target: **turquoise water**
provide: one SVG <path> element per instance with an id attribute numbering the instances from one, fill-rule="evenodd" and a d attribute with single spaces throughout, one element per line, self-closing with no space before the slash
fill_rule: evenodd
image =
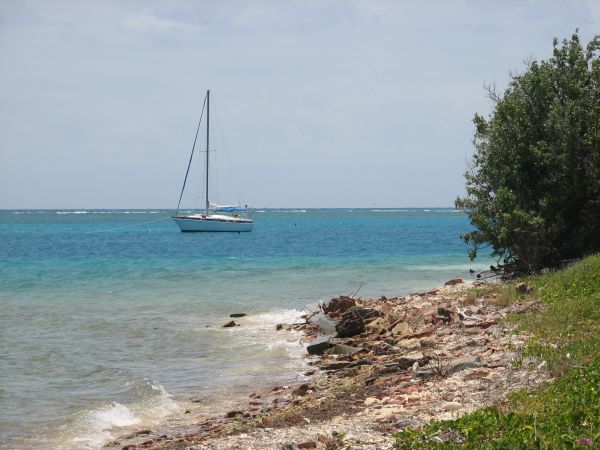
<path id="1" fill-rule="evenodd" d="M 0 211 L 0 439 L 0 448 L 98 448 L 116 435 L 122 427 L 158 424 L 193 404 L 210 409 L 223 397 L 262 386 L 291 381 L 303 366 L 303 350 L 294 336 L 274 332 L 276 323 L 298 320 L 305 304 L 358 290 L 361 296 L 392 296 L 433 287 L 453 277 L 469 277 L 468 269 L 489 266 L 487 259 L 471 264 L 458 234 L 470 228 L 466 215 L 451 209 L 357 209 L 273 210 L 256 211 L 254 232 L 237 234 L 181 234 L 165 210 Z M 240 328 L 221 329 L 231 312 L 247 312 Z"/>

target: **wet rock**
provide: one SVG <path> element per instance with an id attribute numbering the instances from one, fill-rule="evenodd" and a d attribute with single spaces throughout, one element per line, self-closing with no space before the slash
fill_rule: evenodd
<path id="1" fill-rule="evenodd" d="M 136 437 L 137 436 L 144 435 L 148 435 L 152 433 L 152 431 L 148 429 L 144 429 L 146 430 L 142 430 L 135 432 Z"/>
<path id="2" fill-rule="evenodd" d="M 283 325 L 281 324 L 277 324 L 276 327 L 276 331 L 279 331 L 283 329 Z"/>
<path id="3" fill-rule="evenodd" d="M 454 286 L 458 284 L 463 283 L 463 280 L 459 278 L 455 278 L 457 279 L 452 279 L 446 282 L 445 285 L 448 286 Z"/>
<path id="4" fill-rule="evenodd" d="M 237 324 L 233 319 L 222 326 L 224 328 L 233 327 L 237 326 Z"/>
<path id="5" fill-rule="evenodd" d="M 356 300 L 350 297 L 344 296 L 340 296 L 340 297 L 332 299 L 327 305 L 323 306 L 323 311 L 327 314 L 333 317 L 342 314 L 352 307 L 356 306 Z"/>
<path id="6" fill-rule="evenodd" d="M 225 414 L 225 417 L 228 418 L 233 418 L 239 415 L 243 415 L 243 412 L 241 411 L 233 410 L 235 411 L 230 411 Z"/>
<path id="7" fill-rule="evenodd" d="M 331 336 L 320 336 L 310 343 L 307 347 L 307 352 L 312 355 L 322 354 L 330 347 Z"/>
<path id="8" fill-rule="evenodd" d="M 248 314 L 244 313 L 232 313 L 231 315 L 230 313 L 230 318 L 237 318 L 244 317 Z"/>

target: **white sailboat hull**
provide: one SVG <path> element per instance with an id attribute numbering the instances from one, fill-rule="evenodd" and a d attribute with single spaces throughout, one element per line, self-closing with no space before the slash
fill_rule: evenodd
<path id="1" fill-rule="evenodd" d="M 249 219 L 237 218 L 225 216 L 209 216 L 205 217 L 193 216 L 176 216 L 172 218 L 177 224 L 182 232 L 248 232 L 252 231 L 253 221 Z"/>

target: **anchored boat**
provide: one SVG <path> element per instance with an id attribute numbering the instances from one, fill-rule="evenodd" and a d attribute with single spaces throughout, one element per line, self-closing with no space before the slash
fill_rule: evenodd
<path id="1" fill-rule="evenodd" d="M 247 232 L 252 231 L 253 225 L 253 210 L 247 206 L 241 207 L 237 205 L 220 206 L 209 201 L 209 158 L 210 106 L 210 90 L 208 90 L 205 97 L 203 109 L 197 129 L 195 138 L 177 208 L 175 214 L 172 218 L 177 224 L 182 232 Z M 197 138 L 205 109 L 206 111 L 206 157 L 205 166 L 206 170 L 205 177 L 205 210 L 186 214 L 179 213 L 180 207 L 194 153 Z"/>

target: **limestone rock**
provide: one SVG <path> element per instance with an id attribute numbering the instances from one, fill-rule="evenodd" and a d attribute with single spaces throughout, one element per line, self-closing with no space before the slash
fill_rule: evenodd
<path id="1" fill-rule="evenodd" d="M 445 402 L 443 405 L 443 409 L 446 411 L 455 411 L 461 409 L 462 407 L 461 403 L 452 401 L 453 402 Z"/>
<path id="2" fill-rule="evenodd" d="M 448 374 L 468 369 L 478 367 L 480 366 L 482 361 L 480 356 L 466 356 L 464 357 L 460 357 L 453 360 L 449 363 L 447 370 Z"/>
<path id="3" fill-rule="evenodd" d="M 369 406 L 380 403 L 380 401 L 378 398 L 372 397 L 367 397 L 364 402 L 365 407 L 366 406 Z"/>
<path id="4" fill-rule="evenodd" d="M 407 335 L 410 334 L 411 330 L 410 326 L 405 322 L 400 322 L 392 328 L 391 333 L 396 336 L 402 337 Z"/>
<path id="5" fill-rule="evenodd" d="M 426 364 L 429 358 L 422 353 L 418 351 L 414 351 L 404 355 L 399 359 L 397 364 L 398 370 L 405 370 L 411 368 L 417 362 L 420 366 Z"/>

